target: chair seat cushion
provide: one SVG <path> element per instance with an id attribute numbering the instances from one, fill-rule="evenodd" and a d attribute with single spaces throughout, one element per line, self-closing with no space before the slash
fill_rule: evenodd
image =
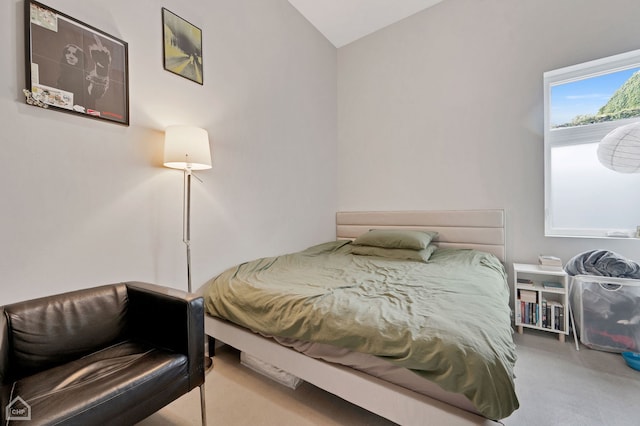
<path id="1" fill-rule="evenodd" d="M 125 341 L 73 361 L 21 379 L 11 384 L 10 399 L 19 397 L 27 403 L 31 410 L 31 425 L 60 424 L 77 425 L 96 424 L 129 424 L 138 421 L 145 417 L 140 413 L 147 412 L 150 406 L 160 408 L 180 395 L 188 392 L 188 365 L 187 356 L 156 348 L 137 341 Z"/>

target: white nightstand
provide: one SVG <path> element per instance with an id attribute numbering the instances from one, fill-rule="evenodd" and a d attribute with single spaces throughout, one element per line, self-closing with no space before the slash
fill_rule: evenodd
<path id="1" fill-rule="evenodd" d="M 568 294 L 569 288 L 569 281 L 568 276 L 564 270 L 548 270 L 534 264 L 527 264 L 513 263 L 514 293 L 514 303 L 515 323 L 521 335 L 525 327 L 556 333 L 561 342 L 565 342 L 565 336 L 569 334 L 569 318 L 570 314 Z"/>

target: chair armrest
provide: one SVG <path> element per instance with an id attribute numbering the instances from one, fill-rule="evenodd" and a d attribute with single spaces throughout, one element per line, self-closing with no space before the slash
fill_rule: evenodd
<path id="1" fill-rule="evenodd" d="M 10 381 L 9 372 L 11 371 L 11 367 L 9 364 L 9 339 L 8 341 L 9 330 L 8 321 L 3 307 L 0 307 L 0 409 L 4 410 L 4 408 L 8 402 L 9 395 L 8 394 L 8 386 L 4 386 L 11 382 Z M 0 414 L 0 418 L 4 420 L 4 414 Z"/>
<path id="2" fill-rule="evenodd" d="M 9 327 L 7 318 L 3 307 L 0 307 L 0 386 L 8 381 L 9 377 L 8 376 L 10 371 L 9 358 Z"/>
<path id="3" fill-rule="evenodd" d="M 170 288 L 147 283 L 135 282 L 126 282 L 129 300 L 128 327 L 133 337 L 187 356 L 189 365 L 190 389 L 204 383 L 204 300 L 201 296 Z"/>

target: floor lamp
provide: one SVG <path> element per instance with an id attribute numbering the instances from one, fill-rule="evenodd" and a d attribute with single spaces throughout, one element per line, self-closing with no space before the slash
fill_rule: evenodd
<path id="1" fill-rule="evenodd" d="M 180 169 L 184 171 L 183 214 L 183 241 L 186 245 L 187 265 L 187 275 L 188 291 L 192 293 L 190 234 L 190 206 L 192 170 L 204 170 L 212 168 L 210 147 L 207 131 L 198 127 L 177 125 L 168 127 L 165 131 L 164 154 L 164 166 L 169 168 Z M 205 354 L 204 367 L 206 372 L 212 365 L 212 359 Z M 201 389 L 201 398 L 205 397 Z"/>
<path id="2" fill-rule="evenodd" d="M 170 126 L 165 131 L 164 160 L 164 166 L 184 170 L 183 217 L 183 241 L 186 245 L 187 257 L 187 273 L 188 291 L 192 293 L 190 236 L 190 207 L 192 171 L 210 169 L 212 166 L 208 134 L 206 130 L 191 126 Z"/>

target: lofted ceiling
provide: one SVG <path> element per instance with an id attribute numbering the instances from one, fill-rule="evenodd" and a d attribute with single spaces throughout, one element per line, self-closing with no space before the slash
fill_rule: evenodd
<path id="1" fill-rule="evenodd" d="M 338 48 L 425 9 L 443 1 L 441 0 L 287 0 L 334 45 Z"/>

